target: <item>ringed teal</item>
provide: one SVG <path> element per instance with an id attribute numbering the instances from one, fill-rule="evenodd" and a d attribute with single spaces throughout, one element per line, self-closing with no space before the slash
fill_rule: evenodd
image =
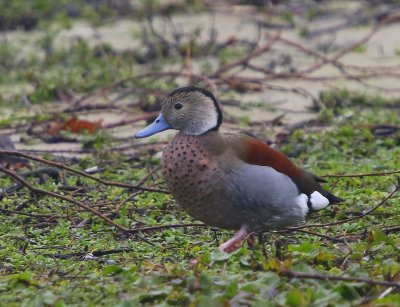
<path id="1" fill-rule="evenodd" d="M 179 205 L 193 217 L 210 226 L 237 231 L 233 238 L 224 243 L 219 247 L 221 251 L 228 252 L 233 250 L 251 233 L 277 229 L 302 222 L 309 213 L 326 208 L 331 203 L 337 203 L 343 201 L 322 188 L 318 178 L 296 166 L 282 153 L 274 149 L 257 139 L 245 135 L 221 134 L 219 128 L 222 122 L 222 110 L 213 94 L 202 88 L 191 86 L 176 89 L 165 98 L 160 114 L 153 123 L 136 134 L 135 138 L 144 138 L 168 129 L 180 130 L 163 151 L 163 172 L 167 186 Z"/>

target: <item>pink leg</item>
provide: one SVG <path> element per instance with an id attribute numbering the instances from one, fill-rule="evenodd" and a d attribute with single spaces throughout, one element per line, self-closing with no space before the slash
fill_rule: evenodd
<path id="1" fill-rule="evenodd" d="M 229 253 L 241 247 L 243 243 L 243 239 L 244 240 L 247 238 L 248 232 L 245 226 L 242 226 L 240 230 L 236 232 L 234 236 L 229 240 L 219 246 L 219 250 L 222 252 L 226 252 Z"/>

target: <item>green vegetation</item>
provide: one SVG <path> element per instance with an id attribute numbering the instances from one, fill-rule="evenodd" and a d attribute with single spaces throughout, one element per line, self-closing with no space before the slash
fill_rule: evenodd
<path id="1" fill-rule="evenodd" d="M 102 25 L 106 22 L 112 22 L 121 17 L 136 18 L 144 18 L 151 13 L 166 14 L 182 11 L 186 4 L 194 9 L 201 9 L 202 6 L 200 1 L 187 0 L 175 5 L 169 3 L 165 4 L 161 1 L 154 0 L 150 1 L 142 0 L 135 1 L 123 0 L 116 0 L 112 1 L 102 0 L 93 1 L 77 0 L 60 0 L 56 1 L 52 0 L 34 0 L 30 1 L 24 0 L 17 0 L 13 1 L 1 0 L 0 5 L 1 9 L 0 14 L 0 30 L 24 29 L 29 31 L 38 28 L 46 29 L 50 24 L 57 24 L 66 27 L 70 27 L 74 20 L 83 20 L 88 21 L 91 25 L 96 26 Z"/>
<path id="2" fill-rule="evenodd" d="M 103 1 L 91 2 L 79 0 L 69 1 L 36 0 L 32 1 L 26 1 L 22 0 L 16 1 L 11 1 L 1 0 L 0 5 L 2 8 L 0 15 L 0 25 L 1 29 L 8 29 L 22 28 L 26 30 L 31 30 L 37 27 L 42 27 L 47 26 L 49 20 L 57 22 L 64 26 L 70 26 L 73 18 L 80 18 L 88 20 L 95 25 L 100 23 L 102 19 L 115 17 L 123 12 L 132 12 L 133 10 L 128 1 L 117 1 L 113 2 Z"/>
<path id="3" fill-rule="evenodd" d="M 353 52 L 360 53 L 366 53 L 367 51 L 367 46 L 365 45 L 361 45 L 356 47 L 353 49 Z"/>
<path id="4" fill-rule="evenodd" d="M 372 281 L 400 281 L 400 192 L 367 216 L 356 218 L 378 204 L 397 187 L 399 175 L 329 178 L 326 184 L 336 195 L 347 200 L 344 204 L 333 206 L 310 217 L 306 224 L 340 223 L 329 226 L 305 228 L 301 231 L 273 232 L 264 235 L 265 242 L 251 247 L 247 245 L 232 254 L 221 254 L 216 241 L 227 240 L 232 233 L 200 226 L 178 227 L 132 233 L 124 233 L 93 214 L 70 203 L 53 197 L 36 195 L 23 188 L 4 194 L 15 182 L 0 172 L 0 306 L 131 306 L 146 305 L 223 306 L 234 305 L 269 306 L 352 306 L 373 304 L 377 306 L 399 306 L 400 297 L 399 290 L 364 282 L 290 278 L 283 276 L 286 271 L 368 279 Z M 173 45 L 163 44 L 155 33 L 134 32 L 142 47 L 119 52 L 109 45 L 77 40 L 66 46 L 56 45 L 55 40 L 61 29 L 72 26 L 76 19 L 85 19 L 95 25 L 112 22 L 125 14 L 115 5 L 128 5 L 131 1 L 91 1 L 0 1 L 0 28 L 23 28 L 43 30 L 28 47 L 9 41 L 0 44 L 0 128 L 8 132 L 12 129 L 24 132 L 25 144 L 37 144 L 48 130 L 32 132 L 51 123 L 68 120 L 72 115 L 67 112 L 54 112 L 63 103 L 70 106 L 76 101 L 65 94 L 89 95 L 96 104 L 108 93 L 105 89 L 115 82 L 149 71 L 156 73 L 185 62 L 189 46 L 194 60 L 206 61 L 203 68 L 211 74 L 214 62 L 223 65 L 246 55 L 255 46 L 229 44 L 213 45 L 199 41 L 200 32 Z M 312 111 L 319 112 L 318 118 L 293 131 L 280 142 L 279 148 L 298 164 L 316 175 L 374 173 L 400 170 L 400 119 L 397 109 L 400 101 L 379 96 L 370 96 L 344 89 L 321 92 L 319 103 Z M 102 185 L 85 177 L 61 171 L 59 181 L 45 176 L 26 178 L 35 187 L 69 196 L 90 206 L 116 223 L 127 228 L 194 223 L 192 219 L 178 207 L 171 196 L 163 193 L 134 191 L 119 187 Z M 113 135 L 111 129 L 105 128 L 93 133 L 64 131 L 56 137 L 72 139 L 82 145 L 86 155 L 77 159 L 66 159 L 61 162 L 80 170 L 97 166 L 99 178 L 125 183 L 138 184 L 152 170 L 160 166 L 159 153 L 163 145 L 139 146 L 125 152 L 118 147 L 132 145 L 129 139 Z M 126 95 L 129 104 L 113 104 L 112 108 L 132 113 L 132 117 L 159 110 L 160 96 L 182 83 L 169 75 L 162 77 L 156 75 L 130 79 L 115 86 L 113 94 Z M 253 88 L 255 92 L 263 89 L 262 84 L 240 83 L 230 87 L 221 78 L 217 84 L 221 96 L 243 111 L 279 108 L 254 98 L 248 104 L 241 104 L 240 97 Z M 183 10 L 178 6 L 161 7 L 161 1 L 138 1 L 138 8 L 126 11 L 126 15 L 144 17 L 149 9 L 161 14 Z M 252 125 L 251 116 L 227 114 L 226 118 L 245 131 L 261 135 L 270 127 Z M 160 171 L 144 182 L 146 187 L 165 188 Z M 293 27 L 297 16 L 287 11 L 280 17 Z M 322 14 L 319 9 L 309 9 L 305 16 L 312 21 Z M 202 9 L 202 1 L 185 1 L 192 10 Z M 303 36 L 309 36 L 310 28 L 295 29 Z M 37 162 L 31 162 L 32 170 L 44 166 Z M 41 112 L 29 113 L 34 107 L 40 107 Z M 47 159 L 58 159 L 56 155 L 46 154 Z"/>
<path id="5" fill-rule="evenodd" d="M 267 234 L 267 257 L 263 255 L 261 246 L 257 244 L 252 250 L 246 246 L 231 255 L 224 255 L 217 251 L 213 231 L 206 228 L 178 228 L 133 235 L 122 234 L 86 212 L 80 212 L 70 204 L 42 196 L 36 202 L 29 193 L 19 193 L 2 198 L 2 209 L 15 210 L 24 205 L 26 216 L 11 214 L 3 215 L 0 228 L 1 238 L 0 254 L 2 275 L 0 282 L 1 301 L 9 305 L 34 302 L 59 306 L 83 303 L 90 305 L 112 305 L 121 302 L 123 307 L 139 303 L 176 305 L 190 302 L 200 304 L 223 304 L 231 300 L 237 300 L 247 304 L 303 306 L 308 304 L 321 305 L 332 303 L 344 305 L 359 303 L 382 292 L 384 288 L 357 282 L 302 280 L 279 277 L 279 272 L 284 269 L 300 272 L 364 277 L 379 280 L 389 279 L 400 272 L 398 260 L 400 241 L 398 235 L 389 229 L 399 225 L 400 195 L 395 196 L 387 203 L 368 216 L 336 226 L 311 228 L 314 232 L 331 237 L 346 235 L 346 242 L 337 242 L 300 232 Z M 384 120 L 400 125 L 400 119 L 384 108 L 359 108 L 349 105 L 343 112 L 353 111 L 357 116 L 341 120 L 334 119 L 334 129 L 320 133 L 297 130 L 281 149 L 311 171 L 319 175 L 327 174 L 377 172 L 399 169 L 400 148 L 397 135 L 375 136 L 363 124 L 379 124 Z M 122 188 L 97 186 L 90 180 L 67 174 L 64 184 L 52 182 L 49 178 L 44 184 L 36 183 L 39 188 L 57 191 L 59 186 L 80 186 L 85 192 L 83 197 L 88 203 L 95 204 L 105 212 L 113 212 L 116 205 L 125 202 L 113 220 L 126 227 L 159 225 L 192 222 L 190 218 L 178 208 L 170 197 L 159 193 L 144 193 L 128 201 L 130 193 Z M 345 205 L 335 206 L 311 217 L 310 224 L 337 221 L 360 214 L 378 204 L 396 186 L 396 175 L 381 177 L 330 179 L 329 186 L 333 186 L 335 194 L 346 199 Z M 139 181 L 145 174 L 147 156 L 135 163 L 123 162 L 123 156 L 110 152 L 97 161 L 89 159 L 74 167 L 81 168 L 96 164 L 106 168 L 100 177 L 121 182 Z M 93 250 L 127 249 L 122 253 L 116 253 L 100 257 L 89 257 Z M 400 300 L 396 292 L 374 301 L 378 304 L 390 304 Z M 64 259 L 53 259 L 50 254 L 69 254 L 74 252 L 87 252 L 86 257 L 68 257 Z M 227 239 L 228 232 L 218 231 L 219 240 Z M 3 178 L 0 186 L 10 186 L 11 180 Z M 151 243 L 141 241 L 141 236 Z M 86 220 L 82 227 L 77 226 Z"/>

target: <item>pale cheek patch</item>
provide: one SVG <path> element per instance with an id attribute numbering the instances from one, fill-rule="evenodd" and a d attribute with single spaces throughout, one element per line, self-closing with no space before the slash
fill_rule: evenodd
<path id="1" fill-rule="evenodd" d="M 306 194 L 301 194 L 296 198 L 295 202 L 297 206 L 298 205 L 301 209 L 302 212 L 304 216 L 306 216 L 309 210 L 307 203 L 308 202 L 308 198 Z"/>
<path id="2" fill-rule="evenodd" d="M 187 134 L 192 135 L 200 135 L 214 128 L 218 125 L 218 112 L 212 101 L 207 98 L 203 99 L 204 104 L 200 106 L 194 105 L 192 109 L 189 114 L 190 121 L 186 121 L 186 126 L 181 131 Z"/>
<path id="3" fill-rule="evenodd" d="M 329 205 L 329 200 L 320 193 L 317 190 L 310 195 L 310 202 L 313 210 L 319 210 L 323 209 Z"/>

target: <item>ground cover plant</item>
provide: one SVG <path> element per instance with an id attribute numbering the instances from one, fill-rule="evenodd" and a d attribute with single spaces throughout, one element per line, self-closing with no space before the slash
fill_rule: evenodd
<path id="1" fill-rule="evenodd" d="M 398 83 L 400 65 L 388 64 L 363 65 L 347 59 L 364 59 L 374 47 L 370 40 L 387 29 L 398 26 L 398 3 L 394 1 L 385 6 L 366 0 L 369 10 L 359 10 L 352 23 L 342 25 L 347 29 L 364 26 L 367 30 L 344 45 L 332 43 L 317 49 L 312 38 L 320 35 L 314 23 L 343 14 L 344 10 L 321 6 L 305 0 L 301 9 L 290 1 L 276 1 L 272 9 L 251 1 L 239 9 L 252 9 L 262 38 L 224 37 L 218 25 L 205 34 L 201 24 L 185 32 L 177 26 L 177 16 L 182 13 L 197 16 L 222 9 L 206 2 L 180 2 L 164 5 L 154 1 L 149 5 L 120 1 L 117 7 L 105 1 L 103 6 L 95 6 L 90 2 L 17 1 L 11 6 L 1 3 L 0 26 L 5 33 L 0 50 L 0 303 L 6 306 L 135 306 L 139 305 L 192 306 L 335 306 L 393 306 L 400 305 L 400 181 L 400 122 L 398 88 L 381 85 L 378 80 L 393 78 Z M 132 135 L 157 115 L 163 96 L 173 89 L 186 84 L 196 84 L 217 92 L 225 113 L 224 129 L 253 135 L 278 148 L 299 165 L 325 179 L 331 190 L 346 201 L 314 214 L 304 224 L 260 235 L 254 246 L 245 245 L 230 255 L 219 252 L 217 246 L 232 233 L 208 227 L 192 219 L 178 207 L 166 189 L 161 173 L 160 153 L 170 137 L 154 137 L 146 142 L 133 141 Z M 131 33 L 139 47 L 120 49 L 109 42 L 74 37 L 65 45 L 58 42 L 67 30 L 86 19 L 92 27 L 111 27 L 121 19 L 133 19 L 142 26 Z M 307 106 L 299 110 L 298 104 L 282 106 L 284 100 L 302 98 Z M 11 31 L 19 27 L 33 32 L 27 38 Z M 170 31 L 162 33 L 159 22 Z M 394 46 L 392 59 L 399 60 Z M 222 7 L 235 14 L 224 1 Z M 286 29 L 297 38 L 284 34 Z"/>

